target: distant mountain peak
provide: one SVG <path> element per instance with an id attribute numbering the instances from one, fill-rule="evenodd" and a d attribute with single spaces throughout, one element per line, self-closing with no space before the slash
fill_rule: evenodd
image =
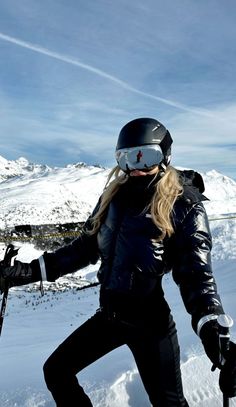
<path id="1" fill-rule="evenodd" d="M 16 160 L 8 160 L 1 156 L 0 157 L 0 181 L 8 180 L 9 179 L 17 176 L 21 176 L 26 174 L 28 173 L 49 171 L 51 169 L 49 166 L 45 165 L 32 163 L 28 161 L 29 160 L 24 157 L 20 157 Z"/>

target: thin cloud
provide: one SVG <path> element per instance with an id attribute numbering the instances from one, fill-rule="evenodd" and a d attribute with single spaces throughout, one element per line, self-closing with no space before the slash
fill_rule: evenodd
<path id="1" fill-rule="evenodd" d="M 29 42 L 23 41 L 17 38 L 9 36 L 5 34 L 0 32 L 0 39 L 2 40 L 36 52 L 69 64 L 74 65 L 78 67 L 86 70 L 99 76 L 109 80 L 123 88 L 132 92 L 151 99 L 158 101 L 162 103 L 176 108 L 185 111 L 191 112 L 195 114 L 209 117 L 213 117 L 212 113 L 206 110 L 195 108 L 191 108 L 183 104 L 167 99 L 145 92 L 139 90 L 133 87 L 126 82 L 121 80 L 118 78 L 103 71 L 92 66 L 79 61 L 80 60 L 75 59 L 40 46 Z"/>

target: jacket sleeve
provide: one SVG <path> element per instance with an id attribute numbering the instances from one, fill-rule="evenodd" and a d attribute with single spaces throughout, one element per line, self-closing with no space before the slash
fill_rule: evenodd
<path id="1" fill-rule="evenodd" d="M 37 260 L 41 274 L 41 280 L 54 281 L 65 274 L 72 273 L 89 265 L 90 264 L 94 264 L 98 261 L 99 257 L 97 242 L 97 235 L 87 233 L 91 226 L 90 220 L 99 206 L 99 202 L 92 213 L 92 214 L 85 223 L 82 231 L 78 238 L 74 240 L 69 244 L 51 253 L 46 252 Z"/>
<path id="2" fill-rule="evenodd" d="M 212 272 L 211 257 L 212 240 L 207 215 L 204 207 L 202 203 L 198 202 L 189 207 L 189 210 L 184 218 L 183 222 L 179 226 L 175 236 L 176 242 L 176 254 L 173 269 L 173 276 L 174 280 L 178 285 L 180 289 L 181 295 L 187 311 L 192 315 L 192 324 L 195 331 L 197 330 L 197 325 L 199 320 L 206 315 L 215 314 L 217 315 L 223 313 L 223 310 L 220 298 L 217 292 L 217 286 Z"/>

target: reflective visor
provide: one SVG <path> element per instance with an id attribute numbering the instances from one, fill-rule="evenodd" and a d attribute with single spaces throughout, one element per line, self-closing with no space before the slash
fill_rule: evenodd
<path id="1" fill-rule="evenodd" d="M 121 149 L 116 151 L 116 159 L 119 166 L 124 172 L 130 171 L 135 169 L 147 171 L 160 164 L 163 159 L 163 154 L 159 145 L 151 144 L 150 145 L 146 145 L 128 148 Z"/>

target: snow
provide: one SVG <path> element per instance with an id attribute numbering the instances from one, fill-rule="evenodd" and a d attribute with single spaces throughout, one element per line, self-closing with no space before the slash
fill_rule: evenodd
<path id="1" fill-rule="evenodd" d="M 42 370 L 43 364 L 54 349 L 75 329 L 95 312 L 98 306 L 98 287 L 77 290 L 83 282 L 96 280 L 97 264 L 60 279 L 55 283 L 46 283 L 44 296 L 42 298 L 37 284 L 14 288 L 10 291 L 0 344 L 0 370 L 1 374 L 0 387 L 0 407 L 51 407 L 55 405 L 45 385 Z M 1 201 L 0 230 L 22 224 L 32 224 L 76 222 L 85 220 L 95 204 L 105 184 L 109 169 L 90 167 L 80 163 L 61 168 L 52 168 L 31 164 L 27 160 L 22 158 L 12 163 L 0 157 L 0 183 Z M 236 288 L 235 257 L 236 237 L 236 185 L 235 181 L 213 170 L 202 175 L 206 185 L 205 195 L 211 200 L 205 203 L 213 236 L 213 265 L 218 287 L 226 311 L 236 320 L 235 296 Z M 222 397 L 218 385 L 218 371 L 211 372 L 211 365 L 204 353 L 201 343 L 191 328 L 190 318 L 185 309 L 177 287 L 173 282 L 170 273 L 164 279 L 163 285 L 166 297 L 171 307 L 177 326 L 181 351 L 181 363 L 184 391 L 190 406 L 205 407 L 213 407 L 222 406 Z M 103 357 L 80 373 L 80 380 L 91 399 L 95 407 L 146 407 L 150 405 L 140 379 L 132 356 L 127 348 L 124 346 Z M 19 240 L 14 242 L 19 248 L 18 259 L 27 262 L 39 256 L 42 252 L 29 243 L 25 243 Z M 5 247 L 3 241 L 0 245 L 0 257 L 3 257 Z M 232 338 L 236 341 L 236 324 L 232 329 Z M 236 398 L 231 400 L 231 406 L 236 406 Z M 221 217 L 227 218 L 222 220 L 213 220 Z"/>

